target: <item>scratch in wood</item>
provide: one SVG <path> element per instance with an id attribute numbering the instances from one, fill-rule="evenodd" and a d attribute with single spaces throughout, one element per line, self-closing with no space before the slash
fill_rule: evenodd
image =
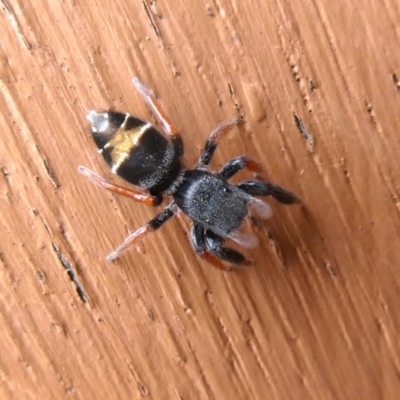
<path id="1" fill-rule="evenodd" d="M 2 166 L 0 169 L 5 181 L 8 188 L 8 191 L 6 192 L 6 196 L 9 202 L 11 203 L 13 202 L 12 193 L 10 182 L 9 174 L 6 168 Z"/>
<path id="2" fill-rule="evenodd" d="M 2 174 L 3 174 L 4 177 L 7 182 L 8 186 L 9 184 L 9 174 L 5 167 L 1 167 L 0 169 Z"/>
<path id="3" fill-rule="evenodd" d="M 339 161 L 339 164 L 342 171 L 345 177 L 347 183 L 349 184 L 353 183 L 352 182 L 349 171 L 347 167 L 347 161 L 345 157 L 341 157 Z"/>
<path id="4" fill-rule="evenodd" d="M 174 61 L 170 60 L 170 65 L 174 76 L 177 77 L 175 76 L 180 76 L 180 72 L 179 71 L 175 65 Z"/>
<path id="5" fill-rule="evenodd" d="M 0 261 L 3 265 L 4 267 L 5 265 L 5 261 L 3 255 L 3 254 L 4 253 L 0 252 Z"/>
<path id="6" fill-rule="evenodd" d="M 168 51 L 169 49 L 164 42 L 163 42 L 161 33 L 156 23 L 152 13 L 146 1 L 141 1 L 142 5 L 145 12 L 156 35 L 160 40 L 163 52 L 167 59 L 170 65 L 173 75 L 176 77 L 180 75 L 180 71 L 178 69 L 175 64 L 175 61 L 169 56 Z M 162 19 L 162 17 L 161 16 L 157 14 L 158 19 Z M 150 5 L 154 5 L 154 2 L 150 1 Z"/>
<path id="7" fill-rule="evenodd" d="M 317 88 L 317 87 L 313 80 L 309 80 L 309 87 L 311 92 L 314 92 Z"/>
<path id="8" fill-rule="evenodd" d="M 332 276 L 336 276 L 337 274 L 336 270 L 335 269 L 330 262 L 326 261 L 324 263 L 327 270 Z"/>
<path id="9" fill-rule="evenodd" d="M 106 85 L 105 85 L 100 73 L 96 65 L 95 61 L 91 52 L 88 52 L 88 56 L 90 65 L 92 66 L 95 73 L 98 78 L 100 84 L 103 90 L 107 97 L 110 97 L 110 94 Z M 93 54 L 96 54 L 96 52 L 100 53 L 99 49 L 98 51 L 94 51 Z"/>
<path id="10" fill-rule="evenodd" d="M 282 262 L 283 265 L 286 266 L 286 264 L 283 258 L 282 253 L 274 237 L 270 231 L 267 231 L 268 238 L 269 240 L 270 246 L 275 252 L 278 257 Z"/>
<path id="11" fill-rule="evenodd" d="M 11 8 L 5 0 L 0 0 L 3 5 L 9 16 L 10 21 L 12 25 L 16 32 L 17 36 L 27 49 L 27 50 L 31 50 L 32 46 L 25 36 L 23 34 L 20 25 L 16 16 Z"/>
<path id="12" fill-rule="evenodd" d="M 69 262 L 61 251 L 58 247 L 54 242 L 52 242 L 52 246 L 59 259 L 60 262 L 66 271 L 70 279 L 74 284 L 78 295 L 80 298 L 82 302 L 86 303 L 87 301 L 87 296 L 82 286 L 78 280 L 70 262 Z"/>
<path id="13" fill-rule="evenodd" d="M 212 18 L 216 16 L 215 15 L 211 7 L 207 2 L 206 4 L 206 11 L 208 16 Z"/>
<path id="14" fill-rule="evenodd" d="M 43 282 L 45 281 L 45 277 L 43 273 L 39 270 L 37 270 L 37 274 L 40 281 Z"/>
<path id="15" fill-rule="evenodd" d="M 11 15 L 12 15 L 11 9 L 10 8 L 6 2 L 5 0 L 1 0 L 1 2 L 5 8 L 7 12 Z"/>
<path id="16" fill-rule="evenodd" d="M 147 387 L 139 381 L 138 376 L 134 369 L 130 363 L 126 358 L 125 361 L 130 372 L 134 380 L 136 381 L 137 387 L 139 391 L 141 397 L 146 397 L 149 393 L 149 391 Z"/>
<path id="17" fill-rule="evenodd" d="M 36 144 L 36 148 L 38 152 L 41 157 L 42 161 L 43 164 L 47 174 L 49 177 L 52 184 L 55 189 L 57 189 L 61 186 L 60 185 L 55 175 L 49 165 L 46 158 L 44 156 L 39 147 Z"/>
<path id="18" fill-rule="evenodd" d="M 299 82 L 300 80 L 301 79 L 298 65 L 294 64 L 292 64 L 291 67 L 293 72 L 293 76 L 296 81 Z"/>
<path id="19" fill-rule="evenodd" d="M 153 29 L 155 33 L 158 38 L 161 38 L 161 34 L 155 22 L 147 5 L 145 1 L 142 1 L 142 4 L 147 15 L 149 19 Z"/>
<path id="20" fill-rule="evenodd" d="M 239 34 L 236 30 L 234 33 L 234 35 L 235 39 L 238 44 L 242 46 L 242 42 Z"/>
<path id="21" fill-rule="evenodd" d="M 218 0 L 214 0 L 214 3 L 217 9 L 219 14 L 221 17 L 225 17 L 226 15 L 225 11 L 222 6 L 220 2 Z"/>
<path id="22" fill-rule="evenodd" d="M 228 84 L 228 85 L 232 100 L 234 104 L 235 108 L 238 113 L 240 113 L 240 108 L 236 101 L 235 102 L 235 97 L 233 88 L 230 83 L 229 81 Z"/>
<path id="23" fill-rule="evenodd" d="M 392 79 L 396 86 L 397 90 L 400 90 L 400 83 L 396 74 L 397 73 L 392 73 Z"/>
<path id="24" fill-rule="evenodd" d="M 147 396 L 149 392 L 147 388 L 142 384 L 139 381 L 137 384 L 137 387 L 140 393 L 141 397 L 143 397 Z"/>
<path id="25" fill-rule="evenodd" d="M 376 119 L 374 110 L 372 104 L 368 102 L 366 102 L 366 107 L 367 111 L 370 116 L 371 120 L 373 124 L 376 124 Z"/>
<path id="26" fill-rule="evenodd" d="M 193 360 L 198 372 L 198 379 L 201 383 L 207 395 L 207 398 L 214 398 L 214 396 L 212 396 L 213 390 L 211 389 L 211 385 L 207 379 L 205 373 L 201 364 L 198 358 L 195 350 L 191 342 L 189 340 L 187 343 L 193 357 Z"/>
<path id="27" fill-rule="evenodd" d="M 306 140 L 310 140 L 311 138 L 308 131 L 305 126 L 302 120 L 294 113 L 294 117 L 296 125 L 302 135 Z"/>
<path id="28" fill-rule="evenodd" d="M 93 58 L 91 52 L 88 52 L 88 56 L 90 65 L 93 67 L 94 72 L 95 72 L 97 76 L 98 74 L 98 70 L 96 66 Z"/>
<path id="29" fill-rule="evenodd" d="M 228 332 L 230 332 L 228 328 L 221 318 L 217 316 L 216 319 L 225 337 L 225 346 L 224 355 L 225 361 L 230 362 L 232 369 L 233 373 L 237 373 L 235 364 L 234 360 L 236 360 L 240 359 L 240 357 L 231 336 Z"/>
<path id="30" fill-rule="evenodd" d="M 214 303 L 212 297 L 212 290 L 211 292 L 208 288 L 205 292 L 205 296 L 209 305 L 212 307 L 214 306 Z"/>
<path id="31" fill-rule="evenodd" d="M 228 81 L 228 85 L 231 96 L 233 97 L 234 94 L 233 89 L 230 83 Z"/>
<path id="32" fill-rule="evenodd" d="M 37 209 L 33 207 L 31 210 L 34 215 L 39 217 L 41 220 L 45 229 L 50 236 L 52 236 L 51 230 L 50 229 L 43 218 L 40 214 L 38 210 Z"/>
<path id="33" fill-rule="evenodd" d="M 294 119 L 297 127 L 299 131 L 306 141 L 307 141 L 309 150 L 312 151 L 314 147 L 314 143 L 313 139 L 305 125 L 303 121 L 298 117 L 296 113 L 294 113 Z"/>

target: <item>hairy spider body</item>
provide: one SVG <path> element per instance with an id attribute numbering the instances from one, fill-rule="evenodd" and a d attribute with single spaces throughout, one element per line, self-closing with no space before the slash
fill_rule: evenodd
<path id="1" fill-rule="evenodd" d="M 126 196 L 149 205 L 159 205 L 165 194 L 172 198 L 170 204 L 150 222 L 127 237 L 123 243 L 106 258 L 113 261 L 124 251 L 152 232 L 156 230 L 179 210 L 183 211 L 193 222 L 191 233 L 192 244 L 197 254 L 215 266 L 227 271 L 232 266 L 250 263 L 240 252 L 223 246 L 226 239 L 230 238 L 247 247 L 255 245 L 257 241 L 254 235 L 238 232 L 251 207 L 260 216 L 266 218 L 272 215 L 269 204 L 253 196 L 271 196 L 281 203 L 288 204 L 300 203 L 300 199 L 294 194 L 276 185 L 260 180 L 242 182 L 237 185 L 229 184 L 228 179 L 245 167 L 256 174 L 261 171 L 260 166 L 250 158 L 241 156 L 230 161 L 217 173 L 211 173 L 206 171 L 220 139 L 234 126 L 238 123 L 238 119 L 233 119 L 219 126 L 211 133 L 201 156 L 194 169 L 186 170 L 182 164 L 183 146 L 181 137 L 156 100 L 153 92 L 138 79 L 134 78 L 132 82 L 163 126 L 165 135 L 149 123 L 129 115 L 111 111 L 101 112 L 91 110 L 87 116 L 93 137 L 98 149 L 110 167 L 111 171 L 142 190 L 128 189 L 109 183 L 95 173 L 84 167 L 79 167 L 79 171 L 90 179 L 92 183 L 118 194 Z"/>
<path id="2" fill-rule="evenodd" d="M 96 145 L 113 172 L 117 174 L 130 183 L 147 190 L 153 195 L 161 194 L 176 180 L 181 171 L 181 166 L 179 158 L 181 154 L 181 150 L 167 139 L 164 135 L 149 123 L 129 115 L 115 112 L 102 112 L 90 111 L 87 116 Z"/>
<path id="3" fill-rule="evenodd" d="M 250 195 L 223 180 L 220 176 L 200 170 L 188 170 L 183 176 L 183 180 L 173 195 L 175 201 L 178 207 L 196 223 L 222 237 L 227 237 L 241 226 L 244 219 L 248 213 L 248 204 L 251 199 Z"/>

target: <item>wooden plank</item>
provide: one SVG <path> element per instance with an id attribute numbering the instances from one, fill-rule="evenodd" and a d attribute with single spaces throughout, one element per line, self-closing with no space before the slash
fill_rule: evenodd
<path id="1" fill-rule="evenodd" d="M 191 1 L 91 1 L 42 3 L 2 0 L 0 84 L 1 189 L 0 392 L 1 399 L 128 399 L 144 397 L 158 399 L 397 399 L 400 391 L 399 328 L 399 208 L 400 100 L 399 2 L 360 3 L 345 1 Z M 285 207 L 271 201 L 275 216 L 250 228 L 259 236 L 261 246 L 245 253 L 257 263 L 251 268 L 228 274 L 212 268 L 194 255 L 188 235 L 191 222 L 181 215 L 111 265 L 103 259 L 126 235 L 152 218 L 158 210 L 114 196 L 88 184 L 76 169 L 83 164 L 118 184 L 124 183 L 109 172 L 92 142 L 85 118 L 88 109 L 115 109 L 155 121 L 129 80 L 136 75 L 150 85 L 184 136 L 186 165 L 193 166 L 211 130 L 219 123 L 239 114 L 246 122 L 225 138 L 212 164 L 214 171 L 235 155 L 247 154 L 263 163 L 266 178 L 303 196 L 305 207 Z"/>

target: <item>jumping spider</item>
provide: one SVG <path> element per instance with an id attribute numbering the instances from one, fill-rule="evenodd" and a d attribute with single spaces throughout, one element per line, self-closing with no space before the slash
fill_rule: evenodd
<path id="1" fill-rule="evenodd" d="M 239 121 L 236 117 L 219 126 L 210 134 L 203 151 L 194 169 L 185 169 L 181 160 L 183 153 L 183 143 L 180 135 L 157 101 L 154 93 L 137 78 L 133 78 L 133 85 L 142 96 L 163 127 L 165 135 L 149 123 L 129 115 L 111 111 L 89 111 L 87 117 L 95 143 L 113 173 L 146 192 L 133 188 L 127 189 L 107 182 L 99 176 L 82 165 L 78 170 L 95 184 L 110 191 L 153 206 L 160 205 L 165 194 L 172 199 L 168 206 L 151 221 L 128 236 L 123 243 L 108 256 L 107 260 L 111 261 L 119 257 L 121 253 L 149 234 L 155 231 L 180 210 L 184 212 L 193 222 L 191 237 L 195 252 L 202 258 L 216 267 L 227 271 L 233 266 L 249 264 L 249 260 L 237 251 L 223 246 L 227 237 L 246 247 L 251 247 L 258 243 L 256 235 L 238 232 L 250 208 L 263 218 L 271 216 L 272 212 L 268 204 L 255 196 L 271 196 L 276 200 L 284 204 L 300 203 L 300 199 L 294 194 L 276 185 L 260 180 L 243 181 L 237 185 L 228 183 L 228 179 L 241 170 L 246 168 L 255 174 L 261 172 L 261 167 L 249 157 L 239 156 L 226 163 L 218 173 L 207 172 L 207 168 L 220 141 Z"/>

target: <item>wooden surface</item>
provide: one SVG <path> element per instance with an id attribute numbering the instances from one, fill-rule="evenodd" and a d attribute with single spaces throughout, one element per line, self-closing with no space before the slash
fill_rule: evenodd
<path id="1" fill-rule="evenodd" d="M 0 399 L 265 399 L 274 400 L 398 399 L 400 391 L 399 235 L 400 73 L 399 30 L 400 4 L 394 1 L 250 1 L 93 1 L 36 2 L 1 0 L 0 89 L 1 180 L 0 267 Z M 112 265 L 103 258 L 129 234 L 152 218 L 158 211 L 91 186 L 76 170 L 82 164 L 118 183 L 94 148 L 85 118 L 88 109 L 112 108 L 155 121 L 129 80 L 137 75 L 156 91 L 163 106 L 184 135 L 187 165 L 194 164 L 210 131 L 219 123 L 240 114 L 246 122 L 230 133 L 218 150 L 212 167 L 216 169 L 233 156 L 247 154 L 262 162 L 266 178 L 300 194 L 306 207 L 286 207 L 270 201 L 276 216 L 253 227 L 261 242 L 258 248 L 245 253 L 256 261 L 255 267 L 227 274 L 208 266 L 194 255 L 188 236 L 190 221 L 180 215 Z M 238 179 L 251 176 L 243 172 Z"/>

